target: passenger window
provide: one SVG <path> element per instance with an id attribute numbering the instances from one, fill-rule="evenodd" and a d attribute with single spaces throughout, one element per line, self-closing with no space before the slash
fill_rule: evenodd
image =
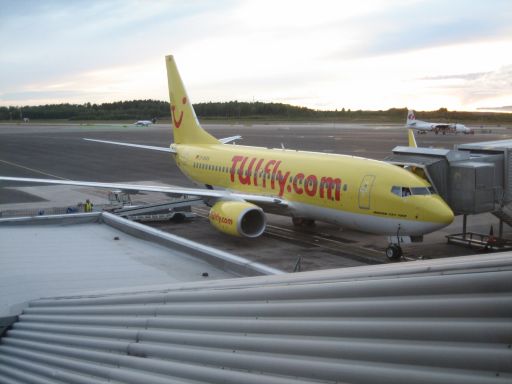
<path id="1" fill-rule="evenodd" d="M 391 192 L 396 195 L 401 197 L 402 196 L 401 187 L 397 186 L 393 186 L 391 189 Z"/>

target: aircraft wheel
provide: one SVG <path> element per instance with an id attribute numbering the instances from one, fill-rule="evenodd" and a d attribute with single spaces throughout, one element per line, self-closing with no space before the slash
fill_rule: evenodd
<path id="1" fill-rule="evenodd" d="M 315 226 L 315 220 L 311 219 L 305 219 L 304 221 L 304 225 L 308 227 L 312 227 Z"/>
<path id="2" fill-rule="evenodd" d="M 305 220 L 304 218 L 296 217 L 292 217 L 292 222 L 294 226 L 299 227 L 304 225 L 305 224 Z"/>
<path id="3" fill-rule="evenodd" d="M 396 244 L 390 244 L 386 250 L 385 252 L 388 259 L 394 261 L 395 261 L 400 258 L 402 254 L 402 250 L 400 246 Z"/>

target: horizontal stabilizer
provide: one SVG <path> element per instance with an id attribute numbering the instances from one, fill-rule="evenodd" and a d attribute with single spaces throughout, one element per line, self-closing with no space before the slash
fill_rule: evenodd
<path id="1" fill-rule="evenodd" d="M 219 139 L 220 142 L 224 144 L 226 144 L 237 140 L 241 140 L 242 138 L 242 136 L 238 135 L 234 136 Z"/>

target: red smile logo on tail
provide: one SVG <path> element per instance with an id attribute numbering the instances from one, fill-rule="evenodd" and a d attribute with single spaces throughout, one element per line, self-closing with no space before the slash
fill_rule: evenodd
<path id="1" fill-rule="evenodd" d="M 173 121 L 175 128 L 180 128 L 183 118 L 183 111 L 180 111 L 180 115 L 178 120 L 177 118 L 176 120 L 175 111 L 176 108 L 174 104 L 171 109 L 171 110 Z M 182 102 L 183 105 L 185 105 L 187 101 L 187 97 L 183 97 Z"/>

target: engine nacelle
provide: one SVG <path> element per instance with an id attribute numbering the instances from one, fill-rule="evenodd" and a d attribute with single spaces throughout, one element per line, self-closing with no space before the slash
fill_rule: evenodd
<path id="1" fill-rule="evenodd" d="M 235 236 L 254 238 L 260 236 L 264 231 L 266 227 L 266 218 L 262 209 L 255 205 L 244 201 L 218 201 L 211 209 L 209 215 L 210 222 L 215 228 L 224 233 Z"/>

